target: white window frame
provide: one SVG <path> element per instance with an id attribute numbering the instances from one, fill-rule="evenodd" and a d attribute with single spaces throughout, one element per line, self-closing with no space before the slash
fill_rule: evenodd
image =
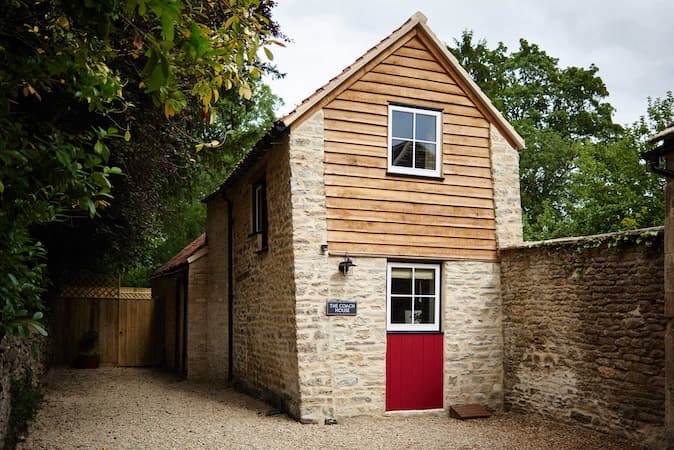
<path id="1" fill-rule="evenodd" d="M 442 160 L 443 146 L 442 137 L 443 133 L 442 122 L 442 111 L 402 106 L 391 104 L 388 105 L 388 172 L 393 173 L 431 177 L 442 177 Z M 435 144 L 436 148 L 435 163 L 435 170 L 410 167 L 393 166 L 393 155 L 392 142 L 394 138 L 411 141 L 414 149 L 416 142 Z M 436 121 L 436 132 L 435 141 L 416 140 L 416 120 L 413 120 L 413 137 L 411 140 L 407 138 L 400 138 L 393 135 L 393 122 L 392 117 L 394 111 L 406 112 L 415 114 L 421 114 L 435 117 Z M 415 160 L 413 153 L 412 157 L 413 165 Z"/>
<path id="2" fill-rule="evenodd" d="M 440 290 L 440 264 L 418 263 L 409 263 L 387 262 L 387 331 L 392 332 L 439 332 L 441 320 L 440 313 L 440 305 L 441 301 Z M 391 323 L 391 277 L 393 268 L 434 269 L 435 294 L 434 295 L 434 323 L 422 324 L 409 324 Z M 412 304 L 414 304 L 414 277 L 413 275 L 412 286 Z"/>

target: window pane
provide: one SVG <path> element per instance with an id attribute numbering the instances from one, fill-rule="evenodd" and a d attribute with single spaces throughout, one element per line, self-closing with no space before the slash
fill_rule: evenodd
<path id="1" fill-rule="evenodd" d="M 262 187 L 263 186 L 259 185 L 255 187 L 255 202 L 254 209 L 255 207 L 254 213 L 255 219 L 254 232 L 258 232 L 262 230 L 262 210 L 261 212 L 262 204 Z"/>
<path id="2" fill-rule="evenodd" d="M 406 167 L 412 167 L 412 159 L 413 145 L 411 141 L 404 141 L 396 139 L 393 139 L 392 144 L 392 154 L 393 158 L 392 163 L 393 166 Z"/>
<path id="3" fill-rule="evenodd" d="M 392 111 L 392 137 L 398 138 L 402 138 L 413 139 L 413 117 L 414 117 L 413 113 L 398 111 Z"/>
<path id="4" fill-rule="evenodd" d="M 415 319 L 414 323 L 426 324 L 430 324 L 435 323 L 435 299 L 426 297 L 415 297 L 414 307 L 415 313 L 414 312 Z"/>
<path id="5" fill-rule="evenodd" d="M 417 114 L 416 117 L 416 134 L 415 139 L 420 140 L 432 141 L 436 142 L 436 117 L 431 115 Z"/>
<path id="6" fill-rule="evenodd" d="M 393 268 L 391 271 L 391 294 L 396 295 L 412 295 L 412 268 Z"/>
<path id="7" fill-rule="evenodd" d="M 414 168 L 424 169 L 435 170 L 436 158 L 436 148 L 435 144 L 429 144 L 416 142 L 415 164 Z"/>
<path id="8" fill-rule="evenodd" d="M 420 295 L 435 295 L 435 271 L 432 269 L 415 269 L 415 294 Z"/>
<path id="9" fill-rule="evenodd" d="M 412 297 L 392 297 L 391 300 L 391 309 L 390 313 L 391 319 L 391 323 L 400 324 L 408 323 L 412 323 Z"/>

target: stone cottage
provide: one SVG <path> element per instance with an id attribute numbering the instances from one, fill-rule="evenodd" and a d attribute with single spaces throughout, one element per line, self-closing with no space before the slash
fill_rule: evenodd
<path id="1" fill-rule="evenodd" d="M 208 281 L 200 288 L 199 301 L 189 299 L 186 311 L 186 327 L 199 327 L 200 362 L 190 371 L 190 343 L 186 344 L 187 375 L 231 380 L 242 389 L 264 397 L 301 421 L 318 422 L 338 417 L 402 410 L 446 409 L 450 404 L 477 402 L 498 410 L 503 404 L 503 341 L 498 248 L 520 244 L 522 235 L 517 153 L 525 144 L 431 30 L 423 14 L 417 13 L 281 120 L 262 138 L 215 193 L 207 198 L 206 252 L 199 261 L 207 265 Z M 193 318 L 189 311 L 192 306 L 204 312 Z"/>

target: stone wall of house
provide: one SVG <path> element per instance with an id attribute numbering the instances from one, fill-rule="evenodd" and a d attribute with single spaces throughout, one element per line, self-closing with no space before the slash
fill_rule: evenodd
<path id="1" fill-rule="evenodd" d="M 208 351 L 208 285 L 209 268 L 207 254 L 204 254 L 189 264 L 188 275 L 187 336 L 187 378 L 192 379 L 206 379 L 210 378 Z"/>
<path id="2" fill-rule="evenodd" d="M 160 322 L 158 328 L 160 331 L 162 349 L 159 359 L 161 366 L 166 368 L 175 369 L 175 339 L 176 319 L 175 315 L 176 295 L 176 278 L 173 276 L 163 276 L 151 279 L 151 284 L 153 300 L 160 310 L 159 314 Z"/>
<path id="3" fill-rule="evenodd" d="M 498 263 L 469 261 L 450 261 L 443 264 L 443 280 L 444 284 L 443 301 L 443 325 L 445 345 L 445 406 L 467 403 L 477 403 L 489 406 L 492 410 L 500 410 L 503 403 L 503 347 L 502 308 L 500 292 L 500 272 Z"/>
<path id="4" fill-rule="evenodd" d="M 317 280 L 327 273 L 328 291 L 317 290 L 312 302 L 305 301 L 304 319 L 298 314 L 298 329 L 300 372 L 300 384 L 302 391 L 302 419 L 321 423 L 326 418 L 336 418 L 367 414 L 382 414 L 385 410 L 386 374 L 386 258 L 353 257 L 353 261 L 358 265 L 345 276 L 336 269 L 343 256 L 334 256 L 316 258 L 314 275 L 306 275 L 305 280 Z M 445 345 L 444 404 L 476 402 L 487 405 L 494 410 L 500 410 L 503 402 L 503 350 L 500 290 L 500 272 L 498 263 L 463 261 L 452 261 L 443 263 L 443 328 Z M 349 300 L 357 302 L 358 312 L 356 317 L 330 317 L 325 315 L 326 300 Z"/>
<path id="5" fill-rule="evenodd" d="M 208 321 L 203 325 L 207 330 L 207 349 L 209 378 L 215 381 L 222 381 L 227 379 L 229 372 L 228 349 L 229 341 L 228 330 L 229 326 L 228 307 L 228 224 L 227 206 L 223 198 L 216 196 L 207 203 L 206 235 L 209 250 L 208 261 L 208 294 L 206 308 Z"/>
<path id="6" fill-rule="evenodd" d="M 523 240 L 521 203 L 520 198 L 519 165 L 519 154 L 500 133 L 496 127 L 492 125 L 490 129 L 491 160 L 493 181 L 496 222 L 497 247 L 502 248 L 519 245 Z"/>
<path id="7" fill-rule="evenodd" d="M 324 417 L 342 417 L 366 414 L 382 414 L 385 410 L 386 376 L 386 258 L 354 258 L 356 266 L 345 275 L 338 270 L 339 262 L 343 260 L 343 256 L 332 256 L 327 259 L 329 279 L 328 300 L 357 301 L 357 316 L 325 316 L 325 303 L 318 305 L 321 320 L 312 324 L 315 329 L 314 336 L 319 336 L 323 345 L 316 351 L 317 357 L 315 362 L 302 369 L 308 377 L 321 370 L 321 361 L 326 359 L 329 363 L 326 387 L 331 393 L 326 400 L 330 402 L 324 412 Z"/>
<path id="8" fill-rule="evenodd" d="M 326 419 L 364 414 L 383 413 L 385 406 L 386 307 L 386 258 L 357 258 L 358 267 L 345 275 L 338 271 L 339 262 L 343 260 L 343 255 L 323 256 L 321 245 L 327 244 L 327 230 L 323 160 L 323 115 L 320 111 L 293 130 L 290 140 L 290 154 L 294 247 L 297 312 L 297 337 L 302 421 L 322 423 Z M 340 317 L 326 315 L 327 300 L 351 300 L 357 302 L 358 312 L 356 316 Z"/>
<path id="9" fill-rule="evenodd" d="M 664 347 L 665 319 L 663 313 L 663 250 L 662 233 L 641 232 L 552 241 L 504 251 L 501 256 L 504 344 L 505 408 L 519 411 L 534 412 L 641 439 L 657 435 L 663 424 L 665 370 Z"/>
<path id="10" fill-rule="evenodd" d="M 297 350 L 295 319 L 295 285 L 292 250 L 292 229 L 290 195 L 290 173 L 287 138 L 283 138 L 259 163 L 226 191 L 233 204 L 233 258 L 234 268 L 233 277 L 234 289 L 233 318 L 233 380 L 241 389 L 261 398 L 299 418 L 299 404 Z M 252 234 L 252 186 L 264 177 L 266 181 L 268 216 L 268 250 L 258 250 L 258 236 Z M 213 238 L 209 234 L 209 261 L 211 256 Z"/>
<path id="11" fill-rule="evenodd" d="M 294 276 L 296 288 L 296 310 L 298 362 L 299 366 L 300 418 L 306 421 L 322 421 L 324 417 L 330 417 L 334 414 L 332 403 L 332 375 L 330 365 L 330 334 L 324 330 L 325 322 L 325 303 L 328 299 L 330 271 L 327 258 L 322 254 L 321 245 L 327 244 L 327 220 L 325 202 L 323 151 L 323 112 L 319 111 L 292 130 L 289 142 L 289 155 L 293 238 Z"/>
<path id="12" fill-rule="evenodd" d="M 345 255 L 322 256 L 321 245 L 327 243 L 323 153 L 323 115 L 320 111 L 291 133 L 290 151 L 295 269 L 297 292 L 297 330 L 301 401 L 301 419 L 321 423 L 324 419 L 365 414 L 382 414 L 385 410 L 386 374 L 386 258 L 362 257 L 353 258 L 357 266 L 346 275 L 338 272 L 338 265 Z M 445 337 L 445 405 L 460 402 L 476 401 L 500 410 L 503 397 L 502 339 L 499 265 L 495 263 L 453 261 L 444 263 L 443 326 Z M 354 317 L 326 317 L 325 309 L 327 300 L 356 300 L 359 313 Z M 507 223 L 510 242 L 522 237 L 511 223 Z M 508 204 L 510 214 L 519 214 L 520 210 Z M 514 151 L 509 147 L 500 152 Z"/>
<path id="13" fill-rule="evenodd" d="M 22 403 L 21 408 L 25 414 L 29 403 L 34 407 L 38 405 L 33 404 L 34 392 L 39 392 L 39 386 L 46 368 L 46 339 L 39 336 L 35 335 L 27 338 L 11 337 L 5 336 L 0 342 L 0 448 L 13 448 L 14 437 L 11 433 L 18 433 L 19 430 L 9 428 L 12 415 L 12 407 L 17 401 Z M 20 398 L 12 398 L 13 392 Z M 18 419 L 15 415 L 14 420 Z"/>

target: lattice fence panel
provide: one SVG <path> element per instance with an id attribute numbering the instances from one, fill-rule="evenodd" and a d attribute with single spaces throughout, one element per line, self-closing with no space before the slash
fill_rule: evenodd
<path id="1" fill-rule="evenodd" d="M 119 294 L 119 298 L 123 300 L 148 300 L 148 301 L 152 299 L 151 290 L 150 288 L 129 288 L 121 287 Z"/>
<path id="2" fill-rule="evenodd" d="M 90 298 L 113 299 L 119 298 L 119 276 L 106 274 L 80 273 L 68 280 L 66 285 L 63 290 L 61 297 L 66 298 Z"/>

